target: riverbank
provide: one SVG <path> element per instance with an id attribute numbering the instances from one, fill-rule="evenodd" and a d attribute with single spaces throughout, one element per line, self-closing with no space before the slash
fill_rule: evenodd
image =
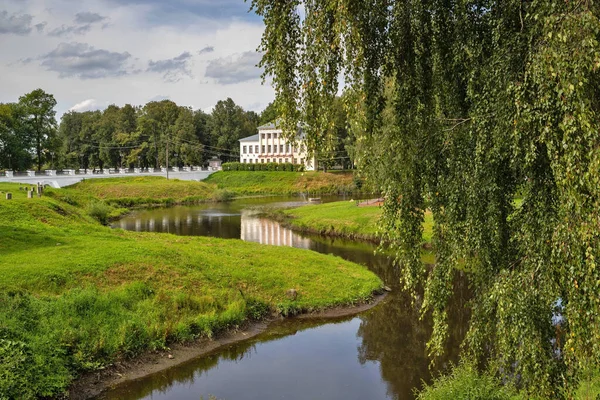
<path id="1" fill-rule="evenodd" d="M 355 179 L 352 172 L 338 172 L 334 173 L 314 172 L 290 172 L 268 171 L 222 171 L 213 174 L 206 179 L 204 183 L 216 185 L 220 189 L 230 191 L 237 196 L 260 195 L 279 195 L 322 194 L 335 194 L 352 193 L 360 190 L 361 182 Z"/>
<path id="2" fill-rule="evenodd" d="M 281 316 L 273 316 L 267 320 L 245 324 L 238 329 L 229 330 L 214 338 L 204 338 L 198 341 L 181 344 L 175 344 L 167 349 L 160 351 L 148 352 L 133 360 L 117 363 L 101 371 L 87 374 L 75 382 L 69 391 L 69 399 L 74 400 L 85 400 L 93 398 L 108 390 L 135 380 L 151 376 L 182 365 L 200 357 L 205 356 L 227 346 L 253 339 L 269 329 L 272 323 L 283 320 Z M 297 315 L 291 318 L 321 320 L 335 320 L 359 314 L 374 307 L 386 298 L 385 294 L 374 296 L 373 301 L 352 307 L 338 307 L 311 313 L 306 313 Z"/>
<path id="3" fill-rule="evenodd" d="M 232 195 L 223 190 L 217 188 L 216 185 L 203 182 L 175 180 L 162 177 L 127 177 L 123 178 L 91 179 L 83 181 L 70 187 L 51 191 L 63 199 L 71 198 L 75 199 L 87 196 L 102 200 L 108 204 L 123 207 L 129 207 L 168 206 L 180 204 L 192 204 L 210 201 L 225 201 L 231 199 Z"/>
<path id="4" fill-rule="evenodd" d="M 370 241 L 375 243 L 380 242 L 376 232 L 380 226 L 379 222 L 383 211 L 379 205 L 357 206 L 357 201 L 344 201 L 321 204 L 309 205 L 297 208 L 268 211 L 265 216 L 278 221 L 284 226 L 296 231 L 336 237 L 340 237 Z M 430 212 L 426 212 L 423 228 L 423 240 L 424 246 L 428 246 L 431 241 L 433 230 L 433 218 Z"/>
<path id="5" fill-rule="evenodd" d="M 382 285 L 380 279 L 364 268 L 336 257 L 290 248 L 267 246 L 233 240 L 126 232 L 102 227 L 81 208 L 58 198 L 45 197 L 28 199 L 18 185 L 2 185 L 0 191 L 11 191 L 15 195 L 12 201 L 0 199 L 0 302 L 0 358 L 8 361 L 0 366 L 0 394 L 10 398 L 34 398 L 60 395 L 81 373 L 100 370 L 117 362 L 134 359 L 145 352 L 164 350 L 173 343 L 183 343 L 211 337 L 272 314 L 289 315 L 369 302 Z"/>

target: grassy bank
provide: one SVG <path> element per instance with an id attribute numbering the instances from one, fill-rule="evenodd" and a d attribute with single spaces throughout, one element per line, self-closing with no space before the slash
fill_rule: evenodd
<path id="1" fill-rule="evenodd" d="M 272 312 L 289 314 L 367 301 L 382 284 L 377 277 L 362 267 L 335 257 L 290 248 L 266 246 L 241 241 L 130 232 L 109 229 L 100 225 L 82 209 L 57 198 L 26 199 L 16 185 L 0 185 L 0 191 L 10 190 L 16 195 L 13 201 L 0 200 L 0 343 L 0 398 L 34 398 L 59 394 L 82 372 L 98 369 L 120 359 L 133 357 L 145 351 L 163 348 L 169 344 L 209 336 Z M 294 300 L 287 298 L 286 291 L 291 288 L 298 290 L 298 297 Z"/>
<path id="2" fill-rule="evenodd" d="M 238 195 L 258 195 L 265 194 L 294 195 L 302 193 L 317 194 L 333 194 L 354 192 L 358 190 L 352 173 L 294 172 L 262 171 L 230 171 L 213 173 L 204 182 L 232 192 Z"/>
<path id="3" fill-rule="evenodd" d="M 269 216 L 278 220 L 292 229 L 299 231 L 351 238 L 377 241 L 376 233 L 378 228 L 382 210 L 379 206 L 358 207 L 355 201 L 343 201 L 323 204 L 310 205 L 292 209 L 280 210 L 273 212 Z M 431 213 L 427 212 L 425 216 L 423 239 L 427 243 L 431 241 L 433 225 L 433 219 Z"/>
<path id="4" fill-rule="evenodd" d="M 163 177 L 127 177 L 122 178 L 92 179 L 83 181 L 75 185 L 60 190 L 65 196 L 74 196 L 89 195 L 109 203 L 127 207 L 135 206 L 156 205 L 188 204 L 206 201 L 220 201 L 229 199 L 228 194 L 214 185 L 201 182 L 172 179 L 168 180 Z"/>
<path id="5" fill-rule="evenodd" d="M 468 364 L 461 364 L 453 369 L 450 374 L 439 377 L 430 385 L 425 385 L 423 389 L 418 393 L 417 400 L 440 400 L 453 399 L 476 400 L 543 400 L 534 393 L 525 393 L 517 391 L 512 387 L 502 383 L 499 379 L 486 373 L 478 372 L 476 368 Z M 565 393 L 564 398 L 575 400 L 594 400 L 600 397 L 600 371 L 592 371 L 584 374 L 581 381 L 573 393 Z"/>

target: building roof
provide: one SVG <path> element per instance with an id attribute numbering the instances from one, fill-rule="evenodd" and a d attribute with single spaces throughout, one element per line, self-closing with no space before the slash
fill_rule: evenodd
<path id="1" fill-rule="evenodd" d="M 245 138 L 239 139 L 239 142 L 245 142 L 258 141 L 259 139 L 259 134 L 255 134 L 257 135 L 250 136 Z"/>
<path id="2" fill-rule="evenodd" d="M 259 130 L 267 130 L 278 129 L 279 121 L 280 120 L 275 120 L 277 121 L 272 121 L 257 128 Z"/>

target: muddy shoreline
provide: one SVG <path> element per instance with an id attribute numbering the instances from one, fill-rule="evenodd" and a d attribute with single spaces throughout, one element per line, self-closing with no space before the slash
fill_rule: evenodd
<path id="1" fill-rule="evenodd" d="M 228 331 L 212 339 L 203 339 L 187 344 L 175 344 L 171 346 L 169 351 L 148 352 L 132 360 L 117 362 L 105 369 L 88 373 L 76 380 L 69 390 L 67 398 L 73 400 L 87 400 L 96 397 L 111 388 L 173 368 L 197 358 L 204 356 L 226 346 L 253 338 L 266 331 L 272 322 L 285 319 L 281 316 L 274 316 L 265 321 L 249 323 L 235 330 Z M 333 319 L 356 315 L 377 305 L 386 298 L 386 293 L 380 295 L 376 295 L 371 302 L 351 307 L 337 307 L 317 312 L 298 315 L 290 318 L 307 319 Z"/>

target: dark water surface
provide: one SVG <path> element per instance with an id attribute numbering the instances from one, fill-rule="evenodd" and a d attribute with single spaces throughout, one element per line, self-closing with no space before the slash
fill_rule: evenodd
<path id="1" fill-rule="evenodd" d="M 270 198 L 247 200 L 224 204 L 158 209 L 137 212 L 114 224 L 116 228 L 140 231 L 168 232 L 180 235 L 197 235 L 241 239 L 269 245 L 291 246 L 339 256 L 366 266 L 380 276 L 394 290 L 381 304 L 357 316 L 331 320 L 285 320 L 275 323 L 264 333 L 250 340 L 232 345 L 201 358 L 149 377 L 122 385 L 103 395 L 101 399 L 208 399 L 212 395 L 221 400 L 254 399 L 414 399 L 414 390 L 432 378 L 425 344 L 431 331 L 430 320 L 419 320 L 419 311 L 399 288 L 397 272 L 387 257 L 373 254 L 374 245 L 294 233 L 275 222 L 256 217 L 257 211 L 263 206 L 304 205 L 301 200 Z M 446 356 L 437 362 L 433 375 L 458 359 L 459 346 L 467 327 L 468 313 L 464 306 L 469 295 L 466 280 L 458 276 L 455 283 L 457 293 L 449 308 L 450 332 Z"/>

